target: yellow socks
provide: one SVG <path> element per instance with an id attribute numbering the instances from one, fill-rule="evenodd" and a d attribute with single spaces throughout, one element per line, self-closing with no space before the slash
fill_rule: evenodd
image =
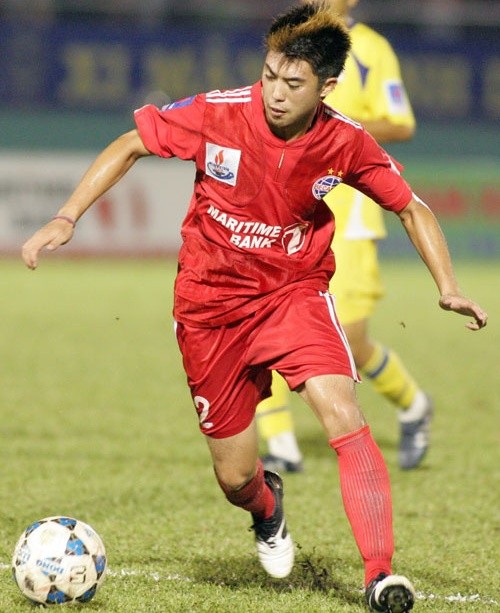
<path id="1" fill-rule="evenodd" d="M 293 419 L 288 406 L 289 392 L 287 383 L 279 374 L 273 371 L 272 390 L 272 395 L 257 405 L 257 420 L 259 432 L 262 437 L 267 440 L 271 437 L 280 433 L 294 430 Z"/>
<path id="2" fill-rule="evenodd" d="M 392 350 L 384 347 L 377 343 L 374 350 L 373 354 L 360 371 L 366 378 L 370 380 L 375 390 L 381 394 L 394 404 L 403 409 L 409 408 L 413 402 L 419 389 L 416 382 L 406 369 L 397 354 Z"/>
<path id="3" fill-rule="evenodd" d="M 273 371 L 272 396 L 259 403 L 256 413 L 258 430 L 260 435 L 267 443 L 269 453 L 290 462 L 299 462 L 303 459 L 295 437 L 293 418 L 288 405 L 289 397 L 289 390 L 286 381 L 277 373 Z"/>

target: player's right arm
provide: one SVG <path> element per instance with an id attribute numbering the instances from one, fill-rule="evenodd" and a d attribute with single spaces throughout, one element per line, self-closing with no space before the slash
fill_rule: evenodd
<path id="1" fill-rule="evenodd" d="M 471 330 L 478 330 L 486 326 L 488 317 L 486 312 L 476 303 L 464 296 L 458 285 L 453 268 L 451 258 L 446 241 L 436 217 L 425 203 L 413 194 L 412 198 L 406 207 L 397 213 L 411 241 L 430 272 L 440 292 L 439 304 L 442 309 L 455 312 L 462 315 L 474 318 L 465 325 Z"/>
<path id="2" fill-rule="evenodd" d="M 58 211 L 55 218 L 40 229 L 23 245 L 22 256 L 25 263 L 30 269 L 36 269 L 40 251 L 45 248 L 52 251 L 71 240 L 74 232 L 74 225 L 87 209 L 124 176 L 138 159 L 151 154 L 145 146 L 137 130 L 132 130 L 119 137 L 101 152 L 89 168 L 68 200 Z"/>

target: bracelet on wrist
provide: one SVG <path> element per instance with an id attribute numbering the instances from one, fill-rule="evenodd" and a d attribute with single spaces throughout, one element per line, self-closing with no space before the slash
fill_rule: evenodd
<path id="1" fill-rule="evenodd" d="M 52 217 L 52 220 L 63 220 L 71 224 L 73 228 L 75 227 L 76 223 L 77 222 L 68 216 L 62 215 L 54 215 L 56 216 Z"/>

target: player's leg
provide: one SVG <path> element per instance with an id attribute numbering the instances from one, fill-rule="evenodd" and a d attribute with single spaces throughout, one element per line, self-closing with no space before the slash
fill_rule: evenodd
<path id="1" fill-rule="evenodd" d="M 381 572 L 391 574 L 391 562 L 394 548 L 392 526 L 392 508 L 389 477 L 382 455 L 372 437 L 355 396 L 353 380 L 345 376 L 325 375 L 311 378 L 297 390 L 300 395 L 313 410 L 327 435 L 330 446 L 337 452 L 342 493 L 345 509 L 353 530 L 356 542 L 365 563 L 365 583 L 367 584 Z"/>
<path id="2" fill-rule="evenodd" d="M 283 578 L 292 570 L 294 554 L 292 539 L 286 528 L 283 506 L 283 488 L 280 476 L 265 471 L 258 457 L 258 441 L 255 420 L 255 405 L 264 397 L 268 395 L 272 376 L 267 370 L 249 367 L 244 357 L 249 331 L 244 325 L 210 329 L 196 328 L 180 324 L 177 327 L 177 338 L 183 357 L 184 366 L 199 419 L 200 430 L 205 435 L 211 455 L 217 480 L 229 502 L 251 513 L 259 558 L 266 571 L 273 576 Z"/>
<path id="3" fill-rule="evenodd" d="M 228 501 L 232 504 L 248 511 L 252 514 L 257 549 L 260 561 L 266 571 L 272 576 L 278 578 L 286 577 L 292 570 L 294 558 L 294 549 L 291 537 L 287 529 L 283 506 L 283 484 L 279 475 L 270 471 L 265 471 L 257 453 L 258 446 L 255 419 L 242 433 L 225 438 L 206 437 L 218 482 Z"/>
<path id="4" fill-rule="evenodd" d="M 258 460 L 258 443 L 254 419 L 243 431 L 235 435 L 222 438 L 205 437 L 210 451 L 216 476 L 225 491 L 240 491 L 256 476 Z M 265 513 L 273 509 L 265 506 L 270 500 L 255 500 L 257 506 L 245 509 L 258 514 Z"/>
<path id="5" fill-rule="evenodd" d="M 413 605 L 415 595 L 413 587 L 406 577 L 392 575 L 392 559 L 394 548 L 392 521 L 392 505 L 389 476 L 383 457 L 371 434 L 355 397 L 354 382 L 349 377 L 336 375 L 325 375 L 310 378 L 297 391 L 315 412 L 328 437 L 330 445 L 337 454 L 342 495 L 345 511 L 350 522 L 355 540 L 364 562 L 366 595 L 371 610 L 392 611 L 390 607 L 376 608 L 377 604 L 398 601 L 403 608 L 394 610 L 409 611 Z"/>
<path id="6" fill-rule="evenodd" d="M 298 393 L 313 410 L 338 456 L 343 500 L 355 537 L 365 563 L 366 584 L 382 572 L 390 575 L 393 550 L 392 511 L 389 479 L 383 458 L 372 437 L 356 398 L 354 388 L 357 375 L 351 352 L 335 311 L 335 302 L 329 294 L 304 289 L 295 291 L 288 301 L 282 301 L 263 327 L 255 352 L 258 358 L 266 362 L 268 347 L 266 343 L 267 337 L 278 333 L 282 343 L 278 357 L 272 365 L 283 374 L 292 389 Z M 306 317 L 310 313 L 314 313 L 314 317 Z"/>
<path id="7" fill-rule="evenodd" d="M 277 372 L 273 371 L 272 395 L 258 404 L 256 415 L 259 434 L 267 446 L 268 453 L 262 457 L 265 469 L 280 472 L 299 472 L 303 471 L 302 455 L 297 442 L 292 414 L 289 405 L 289 391 L 287 383 Z"/>
<path id="8" fill-rule="evenodd" d="M 285 377 L 291 389 L 298 392 L 312 408 L 327 434 L 328 440 L 337 453 L 344 507 L 351 523 L 355 538 L 365 563 L 365 576 L 367 585 L 381 575 L 390 576 L 393 549 L 392 508 L 388 473 L 381 453 L 371 435 L 354 393 L 354 382 L 358 379 L 353 357 L 335 311 L 335 304 L 331 295 L 306 288 L 298 288 L 287 296 L 281 296 L 252 340 L 246 354 L 252 363 L 269 364 Z M 279 344 L 271 349 L 271 338 L 279 339 Z M 396 589 L 391 583 L 391 592 Z"/>
<path id="9" fill-rule="evenodd" d="M 429 445 L 429 427 L 432 416 L 433 408 L 430 397 L 422 390 L 408 371 L 395 351 L 369 339 L 368 332 L 368 323 L 366 319 L 344 325 L 344 329 L 351 345 L 356 363 L 363 376 L 370 381 L 376 391 L 382 395 L 399 409 L 398 414 L 400 426 L 399 465 L 404 469 L 412 469 L 419 465 L 424 457 Z"/>
<path id="10" fill-rule="evenodd" d="M 371 340 L 368 335 L 368 319 L 364 319 L 343 325 L 349 340 L 356 363 L 363 377 L 370 381 L 376 391 L 382 395 L 399 409 L 398 414 L 400 427 L 399 462 L 401 469 L 411 469 L 417 467 L 424 457 L 429 445 L 429 427 L 433 409 L 431 399 L 419 386 L 407 370 L 395 351 L 376 342 Z"/>
<path id="11" fill-rule="evenodd" d="M 399 449 L 399 463 L 402 468 L 409 469 L 416 467 L 422 460 L 428 448 L 429 436 L 428 430 L 432 412 L 432 404 L 429 397 L 420 387 L 394 351 L 369 338 L 368 323 L 383 292 L 379 270 L 376 241 L 367 240 L 356 240 L 336 239 L 335 248 L 338 265 L 338 269 L 331 283 L 331 290 L 336 296 L 336 310 L 348 338 L 356 364 L 363 377 L 370 381 L 374 389 L 399 409 L 398 413 L 401 435 Z"/>

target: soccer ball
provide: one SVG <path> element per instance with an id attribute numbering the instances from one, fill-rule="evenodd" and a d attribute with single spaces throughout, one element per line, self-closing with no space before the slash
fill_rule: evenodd
<path id="1" fill-rule="evenodd" d="M 15 547 L 12 562 L 13 577 L 22 593 L 31 601 L 48 605 L 56 605 L 74 602 L 87 602 L 92 599 L 104 581 L 107 561 L 104 544 L 98 534 L 88 525 L 77 519 L 61 516 L 55 516 L 42 519 L 33 523 L 24 530 Z"/>

